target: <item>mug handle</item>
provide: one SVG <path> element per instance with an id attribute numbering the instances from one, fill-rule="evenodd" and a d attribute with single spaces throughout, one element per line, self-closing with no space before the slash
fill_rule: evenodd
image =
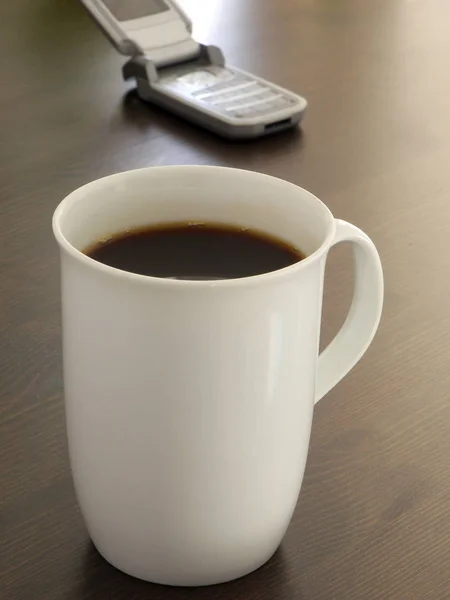
<path id="1" fill-rule="evenodd" d="M 377 330 L 381 317 L 383 302 L 383 274 L 380 258 L 375 246 L 368 236 L 356 227 L 342 220 L 336 220 L 336 233 L 332 245 L 347 241 L 352 243 L 355 268 L 355 285 L 352 303 L 347 317 L 342 327 L 335 337 L 319 356 L 318 365 L 315 403 L 327 393 L 350 371 L 361 358 L 371 343 Z"/>

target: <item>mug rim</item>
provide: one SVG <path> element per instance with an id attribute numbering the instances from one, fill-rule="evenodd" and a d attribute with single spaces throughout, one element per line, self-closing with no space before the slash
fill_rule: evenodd
<path id="1" fill-rule="evenodd" d="M 61 250 L 82 264 L 106 275 L 120 279 L 139 283 L 156 285 L 179 290 L 196 289 L 223 288 L 268 283 L 274 283 L 279 279 L 294 275 L 320 259 L 330 248 L 335 237 L 336 229 L 336 220 L 328 207 L 322 201 L 309 191 L 293 183 L 274 176 L 255 171 L 224 166 L 204 165 L 166 165 L 127 170 L 105 176 L 91 181 L 75 189 L 60 202 L 54 211 L 52 221 L 53 234 Z M 61 221 L 66 211 L 77 201 L 80 194 L 98 186 L 102 182 L 129 177 L 134 174 L 157 170 L 163 171 L 184 170 L 218 170 L 232 172 L 244 172 L 259 178 L 280 182 L 294 187 L 308 196 L 321 206 L 328 221 L 328 230 L 322 243 L 317 250 L 291 265 L 269 272 L 245 277 L 215 280 L 177 280 L 134 273 L 106 265 L 88 256 L 74 246 L 62 232 Z"/>

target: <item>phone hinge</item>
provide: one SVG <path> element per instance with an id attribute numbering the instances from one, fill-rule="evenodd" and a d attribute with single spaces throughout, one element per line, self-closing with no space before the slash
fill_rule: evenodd
<path id="1" fill-rule="evenodd" d="M 159 73 L 166 68 L 170 68 L 176 66 L 173 64 L 161 67 L 157 67 L 154 62 L 144 55 L 137 55 L 126 62 L 123 66 L 122 71 L 124 80 L 135 79 L 143 79 L 152 84 L 157 82 L 159 78 Z M 214 46 L 200 45 L 200 49 L 199 54 L 195 57 L 180 61 L 175 65 L 188 64 L 203 66 L 208 65 L 225 66 L 225 61 L 224 56 L 220 48 Z"/>

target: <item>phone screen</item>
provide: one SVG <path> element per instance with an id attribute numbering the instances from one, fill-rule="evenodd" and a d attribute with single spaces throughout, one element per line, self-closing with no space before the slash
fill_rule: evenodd
<path id="1" fill-rule="evenodd" d="M 118 21 L 126 21 L 154 15 L 167 11 L 169 8 L 163 0 L 103 0 L 104 3 L 109 10 Z"/>

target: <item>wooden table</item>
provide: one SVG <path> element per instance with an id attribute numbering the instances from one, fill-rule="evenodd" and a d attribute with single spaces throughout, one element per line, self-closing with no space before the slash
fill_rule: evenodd
<path id="1" fill-rule="evenodd" d="M 442 600 L 450 597 L 450 368 L 450 4 L 442 0 L 185 0 L 200 40 L 220 44 L 231 62 L 305 95 L 311 104 L 302 133 L 293 132 L 249 143 L 229 143 L 142 103 L 121 83 L 120 60 L 75 1 L 17 0 L 0 4 L 0 488 L 0 597 L 6 600 L 138 600 L 142 599 L 253 600 Z M 89 541 L 75 501 L 66 448 L 61 370 L 58 253 L 50 228 L 51 214 L 62 197 L 81 184 L 112 172 L 144 166 L 178 163 L 218 164 L 253 169 L 288 179 L 317 193 L 337 215 L 362 227 L 375 241 L 383 258 L 386 280 L 385 314 L 378 336 L 360 365 L 317 406 L 306 475 L 298 507 L 282 547 L 269 564 L 250 576 L 227 585 L 193 590 L 164 588 L 134 580 L 113 569 L 98 556 Z M 339 325 L 348 305 L 352 281 L 348 251 L 344 248 L 333 251 L 328 267 L 323 338 L 328 340 Z"/>

